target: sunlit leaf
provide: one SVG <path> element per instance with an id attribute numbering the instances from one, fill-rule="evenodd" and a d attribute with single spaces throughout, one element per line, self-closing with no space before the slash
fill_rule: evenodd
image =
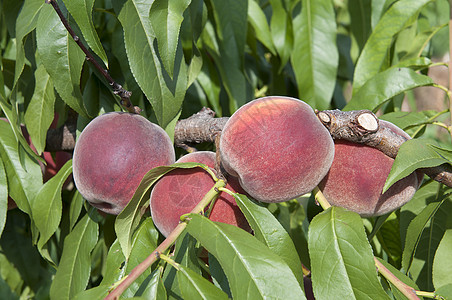
<path id="1" fill-rule="evenodd" d="M 390 299 L 385 293 L 378 279 L 371 247 L 367 240 L 362 221 L 358 214 L 351 212 L 339 207 L 332 207 L 317 215 L 311 222 L 309 229 L 309 251 L 311 259 L 311 269 L 314 294 L 316 298 L 323 299 L 334 297 L 338 299 Z"/>
<path id="2" fill-rule="evenodd" d="M 78 293 L 85 289 L 89 281 L 91 266 L 91 259 L 90 254 L 97 241 L 98 235 L 98 225 L 86 214 L 78 223 L 72 232 L 65 238 L 63 251 L 59 265 L 51 286 L 50 295 L 50 299 L 71 299 Z"/>
<path id="3" fill-rule="evenodd" d="M 190 221 L 187 227 L 187 232 L 198 240 L 206 249 L 210 253 L 216 257 L 220 263 L 229 281 L 232 294 L 234 299 L 255 299 L 270 298 L 293 299 L 306 299 L 303 292 L 295 277 L 286 263 L 266 246 L 251 235 L 243 230 L 235 226 L 223 223 L 215 223 L 200 215 L 194 214 L 189 214 Z"/>
<path id="4" fill-rule="evenodd" d="M 339 62 L 339 56 L 336 44 L 336 17 L 333 4 L 330 0 L 303 0 L 301 14 L 294 19 L 294 28 L 297 28 L 294 34 L 294 48 L 291 56 L 291 60 L 299 90 L 299 97 L 313 107 L 319 109 L 328 109 L 335 86 L 337 69 Z"/>
<path id="5" fill-rule="evenodd" d="M 440 288 L 447 285 L 452 285 L 452 274 L 450 271 L 452 268 L 452 262 L 449 257 L 452 257 L 452 229 L 448 229 L 444 234 L 439 245 L 435 254 L 433 265 L 433 282 L 436 290 Z"/>

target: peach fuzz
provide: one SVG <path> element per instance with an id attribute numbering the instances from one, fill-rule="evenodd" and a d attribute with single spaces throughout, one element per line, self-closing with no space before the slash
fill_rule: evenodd
<path id="1" fill-rule="evenodd" d="M 397 182 L 392 186 L 383 194 L 381 193 L 387 177 L 392 166 L 394 160 L 377 149 L 360 144 L 342 140 L 335 140 L 335 158 L 329 172 L 319 185 L 319 187 L 330 204 L 343 207 L 358 213 L 363 217 L 369 217 L 382 215 L 390 212 L 402 206 L 412 198 L 418 187 L 422 178 L 421 175 L 415 172 Z M 409 138 L 409 136 L 400 129 L 391 123 L 384 121 L 380 121 L 380 126 L 385 127 L 396 133 Z"/>
<path id="2" fill-rule="evenodd" d="M 238 178 L 243 189 L 251 196 L 257 200 L 264 202 L 282 202 L 298 197 L 313 190 L 328 171 L 332 163 L 334 154 L 334 143 L 328 131 L 321 123 L 310 106 L 301 100 L 287 97 L 264 97 L 250 102 L 241 107 L 230 117 L 222 131 L 220 145 L 221 162 L 226 172 Z"/>
<path id="3" fill-rule="evenodd" d="M 131 199 L 145 174 L 153 168 L 174 163 L 175 153 L 171 140 L 164 130 L 157 125 L 152 123 L 142 116 L 128 113 L 112 112 L 97 117 L 88 124 L 80 135 L 76 143 L 73 156 L 73 174 L 76 187 L 82 195 L 91 205 L 108 214 L 119 214 Z"/>
<path id="4" fill-rule="evenodd" d="M 201 168 L 196 167 L 188 169 L 175 169 L 163 176 L 155 185 L 152 190 L 150 198 L 150 205 L 151 215 L 155 225 L 166 238 L 174 229 L 180 221 L 180 216 L 190 212 L 199 202 L 210 189 L 214 186 L 215 182 L 208 172 Z M 221 192 L 212 209 L 209 219 L 213 221 L 226 223 L 234 225 L 249 231 L 249 225 L 236 203 L 234 198 L 225 192 Z M 177 162 L 195 162 L 202 163 L 213 169 L 216 157 L 214 152 L 206 151 L 198 151 L 186 155 L 180 158 Z M 232 178 L 225 187 L 233 192 L 244 193 L 237 181 Z"/>

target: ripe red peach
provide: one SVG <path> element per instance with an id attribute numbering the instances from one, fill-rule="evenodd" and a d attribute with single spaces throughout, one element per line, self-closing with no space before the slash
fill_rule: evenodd
<path id="1" fill-rule="evenodd" d="M 394 160 L 375 148 L 360 144 L 342 140 L 335 140 L 335 157 L 331 168 L 327 175 L 319 184 L 319 188 L 323 193 L 326 198 L 332 205 L 344 207 L 359 214 L 364 217 L 369 217 L 382 215 L 392 211 L 402 206 L 412 198 L 418 187 L 422 178 L 419 174 L 415 172 L 397 182 L 382 194 L 384 184 L 392 166 Z M 405 132 L 393 124 L 385 121 L 380 120 L 380 126 L 388 128 L 394 132 L 409 138 Z"/>
<path id="2" fill-rule="evenodd" d="M 196 167 L 188 169 L 177 169 L 173 170 L 160 179 L 155 185 L 152 190 L 150 198 L 150 204 L 151 214 L 155 225 L 165 237 L 169 235 L 174 228 L 178 225 L 181 215 L 188 213 L 193 209 L 210 189 L 214 186 L 215 182 L 211 176 L 204 169 Z M 237 226 L 246 230 L 250 230 L 246 219 L 240 210 L 232 196 L 226 193 L 222 192 L 214 204 L 209 218 L 213 221 L 227 223 Z M 200 151 L 188 154 L 179 159 L 177 162 L 197 162 L 202 163 L 213 169 L 215 164 L 215 153 L 208 151 Z M 236 180 L 233 177 L 226 186 L 229 190 L 243 194 L 245 193 Z"/>
<path id="3" fill-rule="evenodd" d="M 76 187 L 84 198 L 93 206 L 102 211 L 109 214 L 119 214 L 131 199 L 145 174 L 153 168 L 174 163 L 175 159 L 175 153 L 171 140 L 164 130 L 157 125 L 152 123 L 142 116 L 128 113 L 112 112 L 97 117 L 88 124 L 80 135 L 76 143 L 73 156 L 73 175 Z"/>
<path id="4" fill-rule="evenodd" d="M 332 163 L 334 154 L 334 144 L 328 131 L 321 123 L 310 106 L 301 100 L 287 97 L 264 97 L 250 102 L 241 107 L 230 117 L 222 131 L 220 145 L 221 162 L 226 172 L 238 178 L 243 189 L 251 196 L 257 200 L 264 202 L 282 202 L 298 197 L 313 190 L 328 171 Z"/>

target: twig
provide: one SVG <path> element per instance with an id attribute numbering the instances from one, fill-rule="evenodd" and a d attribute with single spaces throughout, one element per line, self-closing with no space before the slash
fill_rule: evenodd
<path id="1" fill-rule="evenodd" d="M 81 41 L 79 37 L 75 33 L 59 7 L 56 0 L 46 0 L 45 2 L 52 5 L 52 6 L 58 15 L 61 21 L 70 35 L 80 48 L 84 52 L 86 56 L 86 60 L 91 62 L 94 67 L 102 74 L 112 88 L 114 94 L 118 95 L 121 99 L 120 103 L 127 111 L 131 113 L 135 113 L 139 114 L 142 110 L 140 108 L 135 106 L 131 103 L 130 98 L 132 93 L 126 90 L 111 77 L 106 69 L 103 68 L 94 57 Z"/>
<path id="2" fill-rule="evenodd" d="M 160 254 L 165 252 L 174 244 L 177 239 L 187 226 L 188 222 L 181 222 L 176 227 L 168 236 L 146 259 L 134 268 L 127 277 L 123 278 L 120 284 L 116 286 L 114 290 L 104 299 L 107 300 L 119 299 L 119 296 L 147 269 L 158 259 Z M 218 196 L 219 192 L 219 188 L 223 187 L 227 184 L 222 180 L 218 180 L 215 184 L 207 193 L 191 212 L 196 214 L 201 213 L 210 202 Z"/>

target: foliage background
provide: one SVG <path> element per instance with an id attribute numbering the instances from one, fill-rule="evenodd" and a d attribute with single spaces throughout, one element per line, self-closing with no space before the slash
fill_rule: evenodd
<path id="1" fill-rule="evenodd" d="M 444 63 L 432 61 L 448 52 L 449 3 L 445 0 L 347 0 L 180 0 L 66 0 L 57 2 L 77 34 L 116 81 L 132 92 L 132 102 L 144 110 L 142 114 L 165 129 L 173 137 L 176 120 L 195 114 L 204 106 L 212 108 L 218 116 L 228 116 L 247 101 L 266 95 L 286 95 L 300 98 L 316 109 L 369 109 L 406 130 L 414 139 L 402 147 L 388 181 L 388 185 L 417 168 L 451 163 L 449 100 L 443 96 L 439 101 L 446 104 L 435 110 L 419 110 L 414 88 L 428 86 L 449 92 L 446 87 L 434 83 L 427 71 L 447 67 Z M 102 216 L 88 206 L 72 184 L 63 184 L 72 172 L 71 162 L 66 163 L 54 177 L 44 183 L 40 165 L 49 129 L 55 116 L 57 128 L 76 115 L 78 134 L 93 117 L 109 111 L 121 111 L 118 99 L 68 34 L 52 7 L 41 0 L 2 0 L 0 20 L 0 114 L 10 122 L 0 122 L 0 298 L 5 299 L 91 299 L 101 298 L 153 250 L 163 240 L 149 217 L 140 215 L 136 205 L 146 203 L 146 190 L 160 174 L 150 173 L 130 204 L 118 217 Z M 303 299 L 303 275 L 311 269 L 314 294 L 319 300 L 334 297 L 364 299 L 406 299 L 395 287 L 375 272 L 373 254 L 404 282 L 417 289 L 452 298 L 452 277 L 450 270 L 452 248 L 450 188 L 426 179 L 413 200 L 388 216 L 365 219 L 339 208 L 330 208 L 322 213 L 310 194 L 292 201 L 262 206 L 240 195 L 236 198 L 255 231 L 254 237 L 234 228 L 195 215 L 179 241 L 174 257 L 175 267 L 163 260 L 156 263 L 124 293 L 123 297 L 163 298 L 292 298 Z M 209 249 L 209 265 L 200 262 L 196 257 L 200 244 Z M 26 127 L 36 150 L 31 150 L 19 125 Z M 18 209 L 6 210 L 8 195 L 15 200 Z M 203 144 L 199 148 L 212 149 L 212 145 Z"/>

